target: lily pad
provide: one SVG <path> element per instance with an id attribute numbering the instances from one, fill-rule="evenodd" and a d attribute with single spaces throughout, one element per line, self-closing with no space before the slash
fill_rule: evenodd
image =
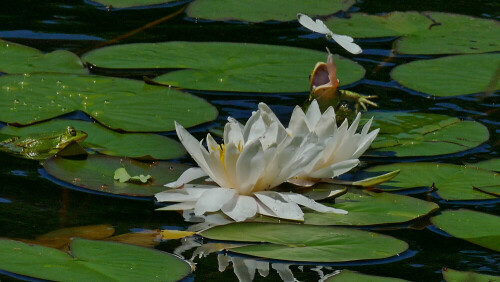
<path id="1" fill-rule="evenodd" d="M 146 248 L 130 245 L 112 242 L 95 241 L 77 238 L 70 243 L 71 254 L 47 247 L 27 244 L 12 240 L 0 239 L 0 269 L 10 272 L 31 277 L 55 281 L 103 281 L 111 278 L 122 281 L 178 281 L 191 272 L 191 267 L 187 262 L 171 254 Z"/>
<path id="2" fill-rule="evenodd" d="M 389 277 L 385 277 L 370 275 L 365 274 L 353 271 L 346 270 L 342 270 L 340 273 L 329 276 L 326 280 L 323 281 L 328 282 L 336 282 L 334 281 L 351 282 L 366 281 L 375 282 L 403 282 L 408 280 L 406 280 Z"/>
<path id="3" fill-rule="evenodd" d="M 83 131 L 88 134 L 87 139 L 80 143 L 84 147 L 106 155 L 117 156 L 124 156 L 143 159 L 171 159 L 178 158 L 184 155 L 185 151 L 182 145 L 178 142 L 166 137 L 160 135 L 147 133 L 130 133 L 124 134 L 112 131 L 96 123 L 74 120 L 64 120 L 58 119 L 26 127 L 21 127 L 7 126 L 0 129 L 0 133 L 15 136 L 29 136 L 35 134 L 59 131 L 63 130 L 68 126 L 73 126 L 75 129 Z"/>
<path id="4" fill-rule="evenodd" d="M 89 1 L 97 3 L 107 6 L 105 7 L 116 8 L 124 8 L 133 7 L 146 6 L 162 4 L 176 1 L 178 0 L 91 0 Z"/>
<path id="5" fill-rule="evenodd" d="M 500 217 L 498 216 L 470 210 L 461 209 L 459 210 L 450 210 L 444 211 L 439 215 L 431 218 L 432 223 L 440 229 L 453 236 L 495 251 L 500 252 Z"/>
<path id="6" fill-rule="evenodd" d="M 233 20 L 252 22 L 275 21 L 291 21 L 297 19 L 297 13 L 302 13 L 310 15 L 320 15 L 324 16 L 333 14 L 342 10 L 347 10 L 357 1 L 353 0 L 320 0 L 314 1 L 314 6 L 310 2 L 299 0 L 221 0 L 216 1 L 206 0 L 196 0 L 189 5 L 186 12 L 189 17 L 207 19 L 220 21 Z"/>
<path id="7" fill-rule="evenodd" d="M 485 92 L 488 88 L 500 64 L 500 54 L 476 54 L 472 55 L 460 55 L 428 60 L 420 60 L 398 66 L 391 72 L 391 76 L 399 83 L 404 86 L 419 92 L 437 96 L 445 97 Z M 496 90 L 500 89 L 500 81 L 498 81 L 491 90 Z"/>
<path id="8" fill-rule="evenodd" d="M 217 226 L 201 232 L 200 236 L 210 239 L 229 241 L 267 243 L 272 244 L 263 244 L 247 245 L 240 247 L 230 248 L 231 252 L 254 256 L 280 260 L 318 262 L 342 262 L 381 259 L 395 256 L 407 250 L 408 246 L 405 242 L 388 236 L 371 232 L 348 228 L 290 224 L 248 223 L 235 223 L 226 225 Z"/>
<path id="9" fill-rule="evenodd" d="M 485 282 L 500 281 L 500 276 L 496 276 L 488 275 L 472 272 L 459 271 L 448 268 L 443 268 L 442 271 L 443 277 L 445 281 L 450 282 Z"/>
<path id="10" fill-rule="evenodd" d="M 464 15 L 436 12 L 394 12 L 382 15 L 370 15 L 359 13 L 351 14 L 351 19 L 332 18 L 325 23 L 333 30 L 338 30 L 355 37 L 377 37 L 402 36 L 396 41 L 395 48 L 396 52 L 403 54 L 450 54 L 473 53 L 482 53 L 500 50 L 500 26 L 497 21 L 477 18 Z"/>
<path id="11" fill-rule="evenodd" d="M 476 167 L 483 169 L 500 172 L 500 158 L 496 158 L 484 161 L 483 161 L 476 163 L 472 163 L 468 164 L 468 165 Z"/>
<path id="12" fill-rule="evenodd" d="M 46 120 L 75 111 L 83 111 L 107 127 L 129 131 L 166 131 L 174 129 L 174 119 L 186 127 L 213 120 L 217 115 L 217 110 L 204 100 L 190 94 L 160 86 L 149 85 L 135 80 L 95 76 L 60 74 L 42 74 L 20 75 L 6 75 L 0 77 L 0 120 L 15 125 L 25 125 Z"/>
<path id="13" fill-rule="evenodd" d="M 291 47 L 242 43 L 212 42 L 168 42 L 166 43 L 146 43 L 119 45 L 102 48 L 85 54 L 83 60 L 102 68 L 125 69 L 178 69 L 159 76 L 153 80 L 162 84 L 189 89 L 220 91 L 274 93 L 291 92 L 309 92 L 309 83 L 308 76 L 312 71 L 317 61 L 326 61 L 327 53 L 313 50 Z M 337 67 L 341 84 L 347 85 L 363 78 L 365 71 L 360 65 L 350 60 L 336 56 Z"/>
<path id="14" fill-rule="evenodd" d="M 485 142 L 489 139 L 489 133 L 487 128 L 480 123 L 472 121 L 462 121 L 457 118 L 443 115 L 420 113 L 390 112 L 373 112 L 374 119 L 373 128 L 381 128 L 376 140 L 371 144 L 371 150 L 366 155 L 385 157 L 404 157 L 429 156 L 449 154 L 464 151 L 475 147 Z"/>
<path id="15" fill-rule="evenodd" d="M 437 204 L 417 199 L 412 197 L 387 193 L 375 193 L 366 191 L 350 189 L 350 192 L 335 199 L 335 208 L 346 210 L 350 213 L 344 215 L 329 213 L 306 212 L 304 216 L 306 224 L 319 225 L 348 225 L 359 226 L 403 223 L 411 221 L 429 214 L 439 209 Z M 327 203 L 322 203 L 327 206 L 334 206 Z"/>
<path id="16" fill-rule="evenodd" d="M 498 198 L 494 196 L 473 189 L 473 187 L 491 186 L 500 182 L 500 174 L 485 170 L 475 168 L 471 166 L 464 166 L 449 164 L 420 162 L 422 163 L 399 163 L 387 165 L 382 165 L 369 168 L 365 171 L 376 172 L 391 171 L 395 169 L 401 169 L 401 173 L 390 181 L 385 183 L 377 188 L 390 191 L 407 189 L 421 187 L 433 187 L 437 188 L 437 193 L 442 199 L 451 201 L 458 200 L 486 200 Z"/>
<path id="17" fill-rule="evenodd" d="M 79 187 L 104 193 L 119 195 L 138 197 L 151 197 L 155 194 L 168 189 L 162 185 L 175 181 L 188 167 L 188 166 L 175 163 L 161 162 L 146 163 L 130 159 L 104 156 L 100 155 L 89 155 L 86 160 L 72 160 L 59 157 L 51 158 L 44 162 L 44 168 L 49 174 L 58 179 Z M 116 169 L 122 167 L 123 164 L 128 172 L 133 175 L 148 174 L 152 176 L 152 180 L 145 184 L 141 184 L 126 182 L 124 183 L 114 180 L 114 173 Z"/>
<path id="18" fill-rule="evenodd" d="M 87 70 L 83 65 L 79 57 L 71 52 L 64 50 L 59 50 L 46 54 L 36 49 L 27 46 L 6 41 L 0 40 L 0 72 L 12 74 L 39 72 L 52 72 L 71 73 L 86 74 Z"/>

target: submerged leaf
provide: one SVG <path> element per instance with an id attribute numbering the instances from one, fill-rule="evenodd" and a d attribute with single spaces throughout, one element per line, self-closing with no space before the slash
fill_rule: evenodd
<path id="1" fill-rule="evenodd" d="M 448 268 L 443 268 L 442 271 L 443 277 L 446 282 L 487 282 L 500 281 L 500 276 L 496 276 L 488 275 L 472 272 L 459 271 Z"/>

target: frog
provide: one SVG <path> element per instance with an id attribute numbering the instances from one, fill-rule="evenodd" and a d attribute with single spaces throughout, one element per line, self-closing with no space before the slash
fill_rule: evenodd
<path id="1" fill-rule="evenodd" d="M 347 90 L 339 90 L 338 87 L 340 82 L 336 76 L 337 68 L 332 54 L 328 48 L 325 49 L 328 51 L 327 62 L 318 62 L 315 66 L 313 71 L 309 78 L 310 82 L 310 95 L 304 106 L 305 111 L 314 99 L 316 99 L 319 105 L 321 112 L 324 112 L 330 105 L 335 109 L 337 123 L 341 123 L 346 117 L 349 121 L 353 120 L 356 115 L 362 107 L 366 112 L 368 104 L 377 108 L 377 104 L 369 99 L 378 98 L 374 95 L 366 96 Z M 349 107 L 348 100 L 354 101 L 354 111 Z"/>
<path id="2" fill-rule="evenodd" d="M 0 142 L 0 149 L 19 156 L 30 159 L 43 160 L 56 154 L 74 142 L 80 142 L 87 138 L 87 133 L 77 130 L 73 126 L 68 126 L 64 131 L 58 132 L 39 134 L 23 137 L 11 137 Z"/>

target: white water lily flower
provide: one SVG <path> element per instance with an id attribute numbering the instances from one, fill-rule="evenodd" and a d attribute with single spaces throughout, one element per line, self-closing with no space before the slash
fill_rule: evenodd
<path id="1" fill-rule="evenodd" d="M 208 133 L 207 138 L 208 150 L 180 125 L 176 123 L 176 130 L 180 140 L 200 168 L 192 168 L 185 171 L 177 181 L 166 185 L 172 188 L 183 187 L 179 189 L 173 189 L 156 194 L 156 199 L 161 202 L 180 202 L 161 209 L 164 210 L 185 210 L 194 209 L 195 215 L 201 215 L 207 212 L 215 212 L 220 210 L 236 221 L 242 221 L 258 213 L 270 216 L 294 220 L 303 220 L 303 213 L 299 205 L 307 207 L 320 212 L 347 213 L 346 211 L 324 206 L 302 195 L 293 193 L 281 193 L 268 190 L 277 186 L 298 174 L 310 163 L 319 157 L 319 153 L 325 148 L 314 131 L 307 133 L 290 136 L 278 119 L 267 105 L 260 103 L 258 111 L 253 113 L 245 126 L 230 118 L 224 129 L 224 144 L 219 145 Z M 220 186 L 186 184 L 191 181 L 207 175 Z"/>
<path id="2" fill-rule="evenodd" d="M 360 121 L 360 115 L 359 113 L 349 128 L 347 119 L 337 128 L 336 118 L 334 110 L 331 106 L 322 114 L 316 100 L 313 100 L 306 114 L 297 106 L 293 111 L 287 132 L 291 137 L 308 135 L 313 133 L 325 144 L 324 148 L 317 158 L 304 167 L 302 171 L 295 176 L 290 182 L 309 181 L 316 182 L 322 178 L 333 178 L 347 172 L 359 164 L 359 158 L 369 147 L 378 134 L 379 128 L 368 133 L 373 118 L 368 121 L 364 126 L 361 133 L 355 133 Z"/>
<path id="3" fill-rule="evenodd" d="M 315 21 L 308 16 L 304 14 L 299 13 L 297 15 L 299 23 L 303 26 L 307 28 L 312 31 L 326 35 L 327 39 L 332 39 L 348 51 L 353 54 L 358 54 L 362 53 L 362 49 L 358 45 L 353 42 L 353 38 L 349 36 L 345 35 L 341 35 L 333 33 L 321 20 L 317 19 Z"/>

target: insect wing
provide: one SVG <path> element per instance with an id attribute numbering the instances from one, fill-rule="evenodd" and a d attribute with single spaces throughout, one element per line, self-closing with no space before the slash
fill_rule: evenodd
<path id="1" fill-rule="evenodd" d="M 297 14 L 298 20 L 301 25 L 312 31 L 323 34 L 327 34 L 331 33 L 331 32 L 321 20 L 317 19 L 316 21 L 312 20 L 309 16 L 302 14 Z"/>
<path id="2" fill-rule="evenodd" d="M 349 37 L 350 36 L 342 35 L 332 34 L 332 39 L 335 41 L 345 49 L 349 52 L 353 54 L 359 54 L 363 51 L 362 50 L 357 44 L 353 43 L 353 38 Z"/>

